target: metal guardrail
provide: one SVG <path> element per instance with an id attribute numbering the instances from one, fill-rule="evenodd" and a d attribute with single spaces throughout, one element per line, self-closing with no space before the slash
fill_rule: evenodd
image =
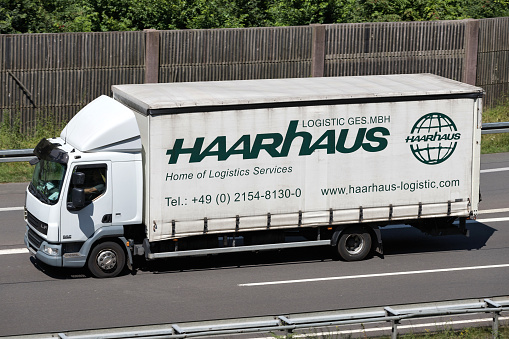
<path id="1" fill-rule="evenodd" d="M 0 150 L 0 163 L 5 162 L 20 162 L 29 161 L 35 157 L 33 154 L 33 149 L 20 149 L 18 150 Z M 507 133 L 509 133 L 509 122 L 500 122 L 498 123 L 484 123 L 482 126 L 482 134 Z"/>
<path id="2" fill-rule="evenodd" d="M 0 163 L 5 162 L 20 162 L 29 161 L 35 157 L 33 153 L 33 149 L 20 149 L 18 150 L 0 150 Z"/>
<path id="3" fill-rule="evenodd" d="M 281 332 L 291 334 L 296 330 L 326 328 L 330 326 L 355 325 L 363 325 L 369 323 L 391 322 L 392 326 L 392 338 L 398 338 L 398 326 L 402 321 L 419 318 L 427 318 L 440 316 L 463 315 L 475 313 L 492 313 L 492 338 L 498 338 L 499 320 L 501 313 L 509 311 L 509 296 L 488 299 L 474 299 L 394 306 L 390 307 L 379 307 L 300 314 L 233 319 L 146 326 L 96 330 L 34 335 L 29 337 L 35 339 L 57 338 L 84 339 L 100 338 L 105 339 L 136 338 L 193 338 L 217 336 L 227 336 L 254 333 L 272 333 Z"/>
<path id="4" fill-rule="evenodd" d="M 509 122 L 499 122 L 497 123 L 486 123 L 482 124 L 482 134 L 506 133 L 509 133 Z"/>

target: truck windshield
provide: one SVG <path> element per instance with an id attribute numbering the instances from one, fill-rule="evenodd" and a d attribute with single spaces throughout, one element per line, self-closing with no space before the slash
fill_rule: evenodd
<path id="1" fill-rule="evenodd" d="M 49 160 L 41 159 L 35 166 L 33 177 L 28 190 L 40 200 L 45 203 L 52 205 L 56 204 L 61 194 L 61 190 L 63 186 L 63 182 L 67 166 L 66 164 L 55 162 Z"/>

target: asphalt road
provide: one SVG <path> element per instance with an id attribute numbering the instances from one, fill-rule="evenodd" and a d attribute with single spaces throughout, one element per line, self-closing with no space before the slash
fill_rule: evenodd
<path id="1" fill-rule="evenodd" d="M 482 156 L 481 188 L 483 200 L 477 222 L 469 222 L 470 237 L 455 236 L 437 237 L 426 236 L 411 228 L 389 228 L 382 231 L 385 259 L 377 257 L 364 261 L 351 263 L 331 260 L 326 248 L 316 248 L 235 256 L 229 255 L 155 262 L 141 266 L 134 274 L 103 280 L 91 278 L 82 270 L 64 270 L 42 266 L 24 251 L 23 236 L 25 229 L 22 209 L 26 184 L 0 184 L 0 336 L 141 325 L 317 311 L 471 298 L 479 298 L 509 295 L 509 153 Z"/>

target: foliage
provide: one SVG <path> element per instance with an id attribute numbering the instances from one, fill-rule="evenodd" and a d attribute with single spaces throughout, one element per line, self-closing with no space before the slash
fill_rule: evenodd
<path id="1" fill-rule="evenodd" d="M 43 138 L 58 136 L 67 122 L 58 122 L 55 115 L 51 114 L 44 115 L 40 113 L 37 114 L 35 121 L 33 121 L 23 130 L 21 122 L 21 116 L 20 112 L 12 113 L 5 111 L 0 122 L 0 149 L 15 149 L 34 148 L 39 141 Z"/>
<path id="2" fill-rule="evenodd" d="M 455 330 L 449 327 L 441 328 L 438 327 L 434 329 L 425 329 L 423 333 L 411 333 L 398 335 L 398 338 L 403 339 L 426 339 L 430 338 L 437 339 L 469 339 L 492 338 L 493 336 L 491 329 L 486 327 L 472 328 L 467 328 L 459 330 Z M 292 339 L 296 338 L 315 339 L 347 339 L 353 337 L 349 334 L 344 334 L 336 332 L 326 333 L 328 332 L 320 334 L 294 334 L 278 335 L 272 332 L 272 336 L 276 339 Z M 499 328 L 498 338 L 509 338 L 509 329 L 506 325 Z M 369 337 L 371 338 L 388 339 L 391 337 L 385 336 L 380 337 Z M 368 337 L 365 331 L 362 337 L 367 339 Z"/>
<path id="3" fill-rule="evenodd" d="M 21 124 L 20 113 L 9 114 L 8 112 L 4 112 L 0 125 L 0 149 L 23 149 L 34 148 L 41 139 L 58 136 L 66 123 L 64 122 L 58 122 L 55 116 L 51 114 L 45 115 L 39 114 L 27 130 L 23 130 Z M 18 182 L 29 181 L 32 175 L 33 169 L 27 162 L 14 162 L 12 163 L 0 163 L 0 183 L 11 182 Z"/>
<path id="4" fill-rule="evenodd" d="M 459 330 L 455 330 L 447 327 L 442 329 L 438 328 L 434 329 L 425 329 L 424 333 L 414 333 L 406 334 L 398 336 L 399 338 L 404 339 L 426 339 L 430 338 L 437 339 L 470 339 L 493 338 L 492 329 L 487 327 L 471 328 L 467 328 Z M 499 327 L 499 333 L 498 338 L 507 338 L 509 332 L 509 328 L 505 327 Z M 389 337 L 385 336 L 379 339 L 389 339 Z"/>
<path id="5" fill-rule="evenodd" d="M 502 134 L 486 134 L 482 136 L 481 145 L 481 153 L 488 153 L 509 152 L 509 133 L 504 133 Z M 502 100 L 501 104 L 491 109 L 486 110 L 483 114 L 483 123 L 494 122 L 505 122 L 509 121 L 509 97 L 504 99 L 506 100 Z"/>
<path id="6" fill-rule="evenodd" d="M 32 33 L 108 31 L 156 29 L 191 29 L 280 26 L 354 22 L 393 21 L 449 20 L 458 19 L 509 16 L 509 0 L 0 0 L 0 33 Z"/>
<path id="7" fill-rule="evenodd" d="M 0 183 L 26 182 L 30 181 L 33 171 L 33 167 L 27 162 L 14 162 L 10 163 L 0 163 Z"/>

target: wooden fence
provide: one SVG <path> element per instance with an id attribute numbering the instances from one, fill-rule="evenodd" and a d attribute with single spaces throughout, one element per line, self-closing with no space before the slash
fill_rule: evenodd
<path id="1" fill-rule="evenodd" d="M 485 102 L 487 106 L 493 106 L 503 98 L 509 96 L 509 18 L 505 17 L 503 18 L 485 19 L 480 21 L 480 25 L 478 45 L 478 56 L 476 78 L 476 85 L 482 87 L 486 92 Z"/>
<path id="2" fill-rule="evenodd" d="M 54 114 L 60 122 L 67 120 L 89 101 L 102 94 L 110 95 L 111 85 L 130 83 L 202 81 L 247 79 L 411 73 L 432 73 L 483 87 L 486 91 L 485 106 L 492 106 L 509 91 L 509 17 L 477 20 L 317 25 L 293 27 L 164 31 L 38 34 L 0 35 L 0 115 L 5 116 L 20 112 L 24 125 L 30 125 L 38 114 Z"/>

